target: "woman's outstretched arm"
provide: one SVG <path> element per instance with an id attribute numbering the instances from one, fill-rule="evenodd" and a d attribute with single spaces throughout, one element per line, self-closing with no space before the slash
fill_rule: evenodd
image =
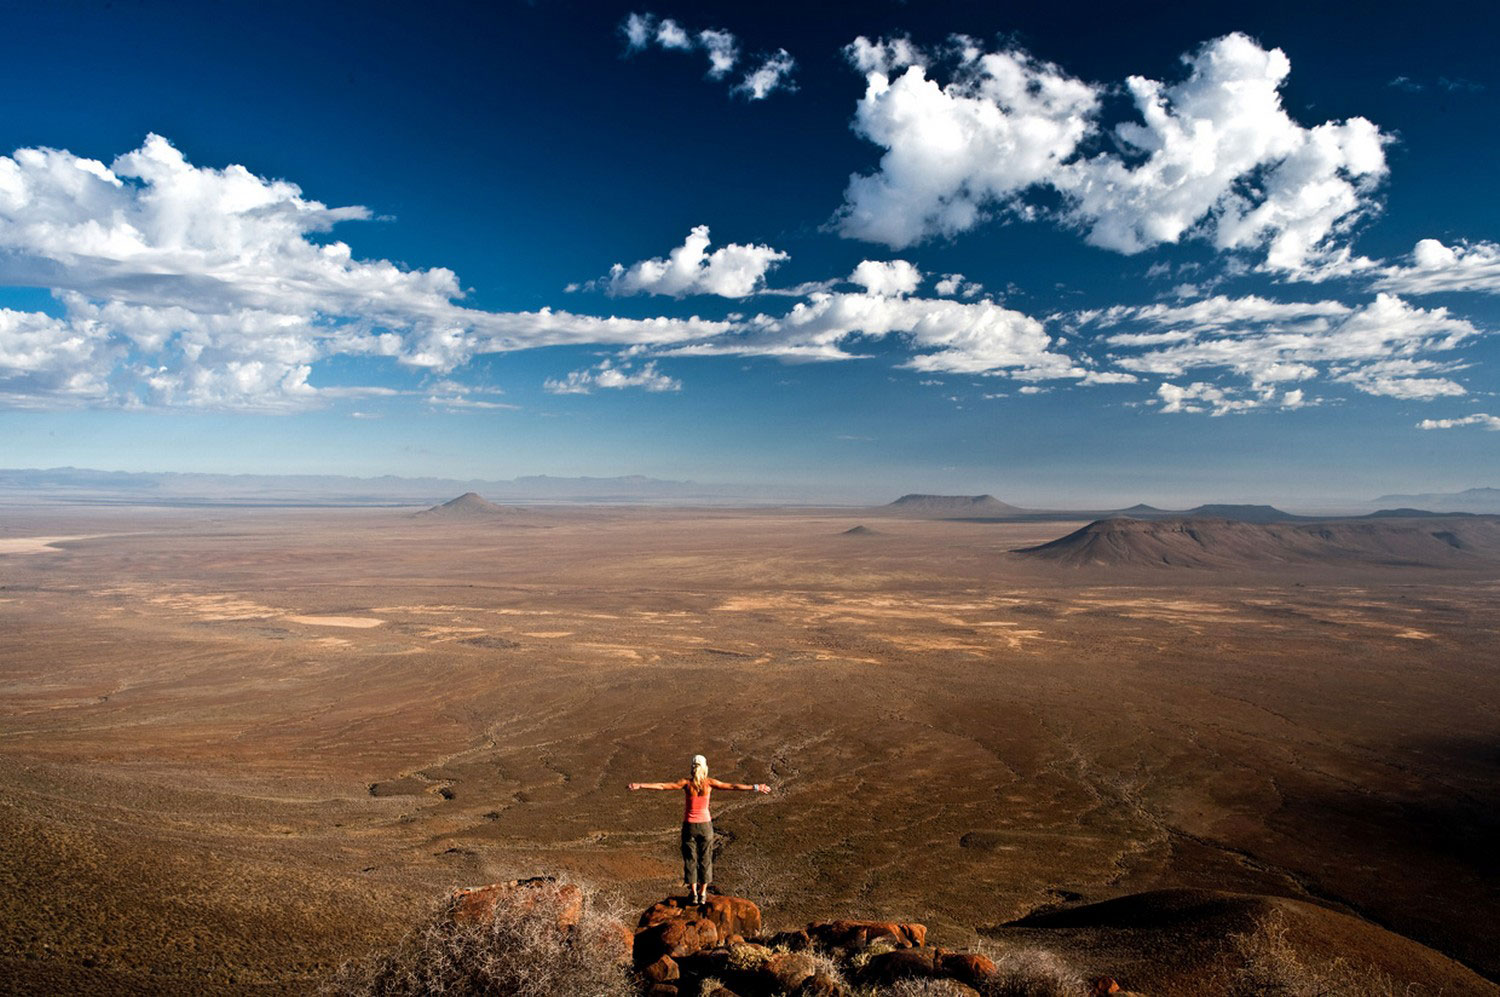
<path id="1" fill-rule="evenodd" d="M 633 782 L 628 785 L 629 790 L 633 791 L 638 790 L 674 790 L 683 788 L 689 782 L 685 778 L 670 782 L 639 783 Z"/>
<path id="2" fill-rule="evenodd" d="M 754 791 L 762 793 L 770 793 L 770 787 L 766 784 L 739 784 L 726 782 L 713 778 L 709 778 L 708 782 L 712 787 L 723 790 L 746 791 Z"/>

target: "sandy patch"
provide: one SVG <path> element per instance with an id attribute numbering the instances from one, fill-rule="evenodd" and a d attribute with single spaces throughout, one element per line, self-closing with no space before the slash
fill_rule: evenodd
<path id="1" fill-rule="evenodd" d="M 385 620 L 371 617 L 290 615 L 283 618 L 291 622 L 315 626 L 327 626 L 364 629 L 382 625 Z"/>
<path id="2" fill-rule="evenodd" d="M 907 650 L 916 651 L 959 651 L 977 653 L 988 650 L 987 646 L 970 643 L 954 638 L 926 638 L 889 634 L 875 634 L 877 638 Z"/>
<path id="3" fill-rule="evenodd" d="M 486 633 L 483 627 L 452 626 L 429 626 L 420 631 L 420 636 L 432 639 L 451 639 L 468 635 Z"/>
<path id="4" fill-rule="evenodd" d="M 279 614 L 280 610 L 235 596 L 220 594 L 199 595 L 185 594 L 167 594 L 151 597 L 146 601 L 167 609 L 191 613 L 206 621 L 228 621 L 262 619 Z"/>
<path id="5" fill-rule="evenodd" d="M 800 596 L 782 595 L 769 597 L 747 596 L 738 596 L 727 599 L 715 608 L 716 611 L 733 612 L 748 612 L 781 609 L 800 609 L 806 606 L 808 600 Z"/>
<path id="6" fill-rule="evenodd" d="M 72 535 L 70 536 L 45 536 L 6 538 L 0 539 L 0 554 L 60 553 L 62 549 L 53 545 L 70 541 L 91 539 L 103 535 Z"/>
<path id="7" fill-rule="evenodd" d="M 524 636 L 536 638 L 551 639 L 567 637 L 572 635 L 574 631 L 540 631 L 536 632 L 523 632 Z"/>
<path id="8" fill-rule="evenodd" d="M 482 607 L 439 605 L 420 605 L 372 607 L 369 612 L 381 614 L 419 614 L 485 612 L 490 611 Z"/>
<path id="9" fill-rule="evenodd" d="M 577 646 L 593 652 L 633 660 L 640 660 L 642 656 L 639 651 L 633 648 L 620 645 L 597 643 L 582 643 Z"/>

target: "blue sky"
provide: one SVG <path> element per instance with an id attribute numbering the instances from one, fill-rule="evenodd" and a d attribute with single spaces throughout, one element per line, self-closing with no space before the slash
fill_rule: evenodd
<path id="1" fill-rule="evenodd" d="M 1497 108 L 1493 5 L 1363 7 L 1357 16 L 1305 4 L 1103 6 L 951 4 L 483 4 L 479 5 L 0 4 L 0 325 L 0 466 L 417 475 L 619 474 L 783 484 L 801 494 L 879 498 L 912 490 L 991 492 L 1019 503 L 1233 500 L 1321 501 L 1492 484 L 1500 478 L 1500 201 L 1493 195 Z"/>

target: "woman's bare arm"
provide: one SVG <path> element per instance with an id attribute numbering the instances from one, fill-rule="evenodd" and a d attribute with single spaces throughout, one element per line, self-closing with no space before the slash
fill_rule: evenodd
<path id="1" fill-rule="evenodd" d="M 708 784 L 716 789 L 742 791 L 754 791 L 764 793 L 770 793 L 770 787 L 765 784 L 740 784 L 724 782 L 714 778 L 708 778 Z"/>
<path id="2" fill-rule="evenodd" d="M 688 779 L 680 779 L 673 782 L 638 783 L 630 783 L 628 787 L 631 791 L 640 790 L 673 790 L 680 789 L 688 784 Z"/>

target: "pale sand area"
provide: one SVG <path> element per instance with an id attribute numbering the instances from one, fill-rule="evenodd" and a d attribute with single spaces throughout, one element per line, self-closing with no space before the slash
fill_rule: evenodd
<path id="1" fill-rule="evenodd" d="M 82 535 L 43 536 L 0 538 L 0 555 L 13 554 L 58 553 L 62 550 L 56 545 L 60 543 L 98 538 L 104 534 L 87 534 Z"/>
<path id="2" fill-rule="evenodd" d="M 292 622 L 306 625 L 319 626 L 327 626 L 360 629 L 371 628 L 382 625 L 385 621 L 378 618 L 369 617 L 289 615 L 282 618 Z"/>

